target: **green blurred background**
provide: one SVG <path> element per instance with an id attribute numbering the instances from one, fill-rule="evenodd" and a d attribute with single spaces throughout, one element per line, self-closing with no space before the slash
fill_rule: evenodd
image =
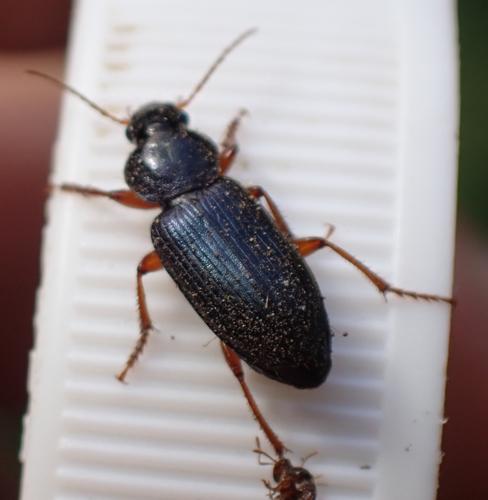
<path id="1" fill-rule="evenodd" d="M 2 345 L 0 355 L 0 500 L 17 499 L 20 474 L 18 455 L 21 432 L 21 420 L 26 408 L 26 380 L 28 353 L 32 343 L 32 319 L 36 287 L 39 281 L 39 252 L 46 181 L 55 134 L 60 93 L 22 74 L 25 68 L 41 68 L 48 73 L 61 76 L 70 5 L 68 0 L 3 0 L 0 18 L 0 142 L 4 176 L 0 184 L 2 207 L 0 214 L 3 268 L 1 284 L 2 310 Z M 462 105 L 461 110 L 459 197 L 455 283 L 455 295 L 460 303 L 453 313 L 446 405 L 446 416 L 450 419 L 444 429 L 443 448 L 445 455 L 441 469 L 438 500 L 488 500 L 488 485 L 486 469 L 488 442 L 488 389 L 488 211 L 485 191 L 488 187 L 488 140 L 485 125 L 488 115 L 488 0 L 459 0 Z"/>
<path id="2" fill-rule="evenodd" d="M 488 234 L 488 206 L 486 189 L 488 189 L 488 139 L 487 135 L 488 105 L 488 1 L 478 0 L 461 0 L 458 5 L 459 19 L 459 32 L 461 52 L 461 91 L 462 95 L 460 149 L 459 192 L 460 216 L 468 219 L 474 224 L 476 229 L 486 238 Z"/>

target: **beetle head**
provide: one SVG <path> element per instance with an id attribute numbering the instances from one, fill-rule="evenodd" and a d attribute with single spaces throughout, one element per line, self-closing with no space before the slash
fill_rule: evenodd
<path id="1" fill-rule="evenodd" d="M 128 158 L 125 169 L 125 179 L 130 188 L 146 201 L 163 203 L 184 193 L 202 188 L 214 181 L 219 175 L 218 162 L 218 152 L 215 144 L 203 135 L 187 129 L 188 115 L 174 104 L 152 103 L 144 106 L 134 113 L 127 127 L 127 137 L 138 146 Z"/>
<path id="2" fill-rule="evenodd" d="M 132 142 L 137 144 L 143 142 L 156 133 L 162 131 L 166 131 L 177 130 L 180 126 L 185 127 L 189 121 L 187 113 L 173 104 L 169 103 L 153 102 L 141 107 L 132 115 L 126 129 L 126 136 Z"/>

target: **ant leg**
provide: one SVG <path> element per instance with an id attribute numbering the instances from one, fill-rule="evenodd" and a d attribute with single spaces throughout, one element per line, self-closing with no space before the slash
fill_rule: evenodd
<path id="1" fill-rule="evenodd" d="M 271 197 L 262 187 L 258 186 L 250 186 L 246 188 L 248 192 L 253 198 L 258 199 L 264 197 L 266 201 L 270 211 L 274 219 L 279 230 L 286 236 L 291 238 L 293 236 L 290 229 L 285 221 L 283 216 Z"/>
<path id="2" fill-rule="evenodd" d="M 286 449 L 284 445 L 268 424 L 258 407 L 250 390 L 244 378 L 244 375 L 240 358 L 237 355 L 232 349 L 221 342 L 221 347 L 226 361 L 240 385 L 247 401 L 255 418 L 278 456 L 282 457 Z"/>
<path id="3" fill-rule="evenodd" d="M 268 480 L 262 479 L 262 481 L 265 487 L 269 490 L 267 495 L 268 497 L 268 498 L 272 500 L 276 498 L 276 488 L 274 488 Z"/>
<path id="4" fill-rule="evenodd" d="M 74 184 L 66 184 L 68 183 L 59 185 L 61 190 L 72 193 L 76 193 L 85 196 L 94 196 L 105 197 L 124 205 L 132 208 L 145 209 L 159 208 L 161 204 L 154 202 L 148 202 L 139 197 L 132 190 L 115 190 L 109 191 L 101 190 L 96 188 L 81 186 Z"/>
<path id="5" fill-rule="evenodd" d="M 133 366 L 142 352 L 147 341 L 150 332 L 153 328 L 147 307 L 142 279 L 143 275 L 162 269 L 163 265 L 157 253 L 153 250 L 141 260 L 137 268 L 137 300 L 139 313 L 140 335 L 124 367 L 115 377 L 123 383 L 128 372 Z"/>
<path id="6" fill-rule="evenodd" d="M 238 114 L 229 124 L 227 128 L 223 139 L 221 143 L 221 150 L 219 157 L 220 175 L 224 175 L 230 168 L 238 152 L 238 146 L 236 142 L 236 133 L 242 118 L 248 112 L 244 110 L 240 110 Z"/>
<path id="7" fill-rule="evenodd" d="M 391 285 L 377 274 L 372 271 L 364 264 L 341 247 L 331 242 L 327 238 L 314 237 L 302 238 L 294 240 L 294 243 L 297 247 L 301 255 L 305 257 L 322 248 L 327 247 L 357 268 L 362 273 L 367 277 L 384 297 L 388 293 L 392 293 L 402 297 L 410 297 L 414 299 L 418 299 L 430 301 L 442 301 L 450 304 L 454 304 L 454 299 L 433 294 L 420 293 L 395 287 Z"/>

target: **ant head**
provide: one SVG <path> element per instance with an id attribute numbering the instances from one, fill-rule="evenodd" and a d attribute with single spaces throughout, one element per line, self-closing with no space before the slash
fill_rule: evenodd
<path id="1" fill-rule="evenodd" d="M 126 129 L 126 136 L 132 142 L 137 144 L 143 142 L 156 133 L 164 131 L 177 131 L 181 126 L 185 127 L 188 123 L 189 119 L 187 113 L 175 105 L 170 103 L 152 102 L 141 107 L 132 115 Z"/>
<path id="2" fill-rule="evenodd" d="M 285 458 L 281 458 L 275 462 L 273 469 L 273 476 L 274 480 L 278 483 L 292 472 L 293 468 L 291 461 Z"/>

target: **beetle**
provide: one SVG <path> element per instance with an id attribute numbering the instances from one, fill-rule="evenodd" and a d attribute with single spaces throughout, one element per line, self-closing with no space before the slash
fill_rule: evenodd
<path id="1" fill-rule="evenodd" d="M 240 112 L 229 124 L 220 148 L 208 137 L 189 128 L 189 117 L 184 109 L 201 89 L 229 52 L 256 30 L 252 29 L 243 33 L 221 53 L 187 98 L 176 103 L 154 102 L 143 106 L 126 119 L 116 117 L 64 83 L 37 71 L 28 72 L 50 80 L 77 96 L 101 114 L 126 127 L 126 136 L 135 147 L 127 160 L 124 171 L 129 190 L 104 191 L 96 188 L 62 183 L 61 190 L 91 197 L 105 197 L 132 208 L 162 210 L 150 227 L 154 249 L 141 259 L 137 268 L 136 288 L 139 312 L 140 334 L 135 346 L 117 377 L 122 383 L 142 352 L 153 327 L 147 306 L 142 278 L 147 273 L 165 269 L 194 309 L 219 338 L 225 359 L 239 383 L 256 419 L 273 447 L 280 463 L 287 449 L 263 417 L 244 378 L 241 359 L 255 370 L 276 381 L 302 389 L 315 388 L 324 382 L 331 368 L 331 331 L 319 286 L 303 258 L 322 248 L 328 248 L 355 266 L 384 295 L 391 293 L 416 299 L 453 302 L 451 298 L 406 290 L 392 286 L 345 250 L 331 241 L 333 225 L 324 237 L 295 238 L 270 195 L 260 186 L 244 187 L 226 175 L 238 151 L 236 133 L 245 112 Z M 288 461 L 284 471 L 290 477 L 294 469 Z M 259 202 L 266 201 L 267 209 Z"/>

